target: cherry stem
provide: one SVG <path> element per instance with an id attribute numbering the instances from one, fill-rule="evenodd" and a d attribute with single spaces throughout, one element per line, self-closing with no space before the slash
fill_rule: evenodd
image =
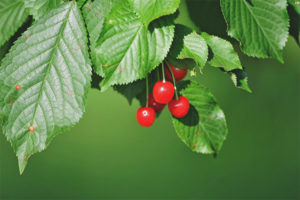
<path id="1" fill-rule="evenodd" d="M 149 105 L 148 103 L 149 93 L 149 89 L 148 78 L 148 74 L 146 77 L 146 107 L 150 106 Z"/>
<path id="2" fill-rule="evenodd" d="M 162 68 L 162 72 L 163 82 L 165 82 L 165 75 L 164 66 L 165 65 L 161 64 Z"/>
<path id="3" fill-rule="evenodd" d="M 168 62 L 165 62 L 167 65 L 172 77 L 174 87 L 176 100 L 178 100 L 178 94 L 176 85 L 176 81 L 171 67 L 170 66 Z"/>

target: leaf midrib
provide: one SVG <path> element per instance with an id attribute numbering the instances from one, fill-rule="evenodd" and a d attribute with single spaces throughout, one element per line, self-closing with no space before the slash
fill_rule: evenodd
<path id="1" fill-rule="evenodd" d="M 72 9 L 74 4 L 73 2 L 72 2 L 68 12 L 66 15 L 62 25 L 61 26 L 59 33 L 51 54 L 50 57 L 49 63 L 48 63 L 46 72 L 43 81 L 42 79 L 42 83 L 38 98 L 36 102 L 36 103 L 35 107 L 34 112 L 30 126 L 31 125 L 33 125 L 34 120 L 36 116 L 38 106 L 40 102 L 41 97 L 44 89 L 44 85 L 48 77 L 52 64 L 55 53 L 57 52 L 58 46 L 60 42 L 68 20 Z"/>

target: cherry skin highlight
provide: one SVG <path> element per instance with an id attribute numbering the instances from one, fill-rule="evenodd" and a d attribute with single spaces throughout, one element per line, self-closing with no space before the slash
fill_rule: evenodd
<path id="1" fill-rule="evenodd" d="M 172 65 L 169 63 L 167 64 L 169 64 L 171 68 L 176 82 L 178 82 L 184 79 L 187 73 L 187 69 L 183 69 L 177 68 Z M 172 77 L 171 73 L 166 63 L 164 69 L 165 70 L 165 74 L 168 80 L 173 80 Z"/>
<path id="2" fill-rule="evenodd" d="M 152 125 L 154 123 L 155 119 L 155 112 L 153 108 L 149 107 L 143 107 L 139 108 L 136 114 L 136 118 L 138 123 L 142 126 L 144 127 L 148 127 Z"/>
<path id="3" fill-rule="evenodd" d="M 170 112 L 173 116 L 178 118 L 182 118 L 187 115 L 188 112 L 190 107 L 189 101 L 186 97 L 182 96 L 181 96 L 177 99 L 179 100 L 174 99 L 168 104 L 168 108 Z"/>
<path id="4" fill-rule="evenodd" d="M 153 89 L 153 96 L 155 101 L 161 104 L 165 104 L 169 103 L 172 99 L 174 95 L 174 87 L 172 83 L 168 81 L 157 81 L 154 86 Z"/>
<path id="5" fill-rule="evenodd" d="M 153 98 L 153 93 L 150 93 L 148 99 L 148 101 L 149 107 L 153 108 L 155 111 L 155 112 L 159 113 L 164 109 L 165 105 L 166 104 L 161 104 L 155 101 L 154 96 Z"/>

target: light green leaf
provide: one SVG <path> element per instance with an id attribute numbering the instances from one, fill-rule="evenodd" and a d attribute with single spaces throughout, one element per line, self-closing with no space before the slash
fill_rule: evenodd
<path id="1" fill-rule="evenodd" d="M 228 26 L 228 34 L 241 42 L 241 47 L 244 53 L 250 56 L 261 58 L 275 58 L 283 63 L 282 50 L 286 43 L 288 36 L 289 19 L 286 8 L 287 4 L 287 0 L 231 0 L 233 1 L 225 0 L 221 0 L 221 5 L 222 11 Z"/>
<path id="2" fill-rule="evenodd" d="M 189 99 L 190 103 L 190 108 L 189 113 L 185 117 L 180 119 L 173 117 L 173 123 L 177 134 L 182 141 L 190 148 L 194 151 L 199 153 L 210 154 L 219 152 L 228 133 L 225 117 L 223 112 L 216 102 L 215 98 L 208 90 L 208 89 L 194 81 L 185 81 L 178 84 L 178 87 L 180 91 L 180 94 L 184 96 Z"/>
<path id="3" fill-rule="evenodd" d="M 10 37 L 14 35 L 14 34 L 21 26 L 25 21 L 26 20 L 28 15 L 25 9 L 25 8 L 23 0 L 1 0 L 0 3 L 0 46 L 2 46 Z"/>
<path id="4" fill-rule="evenodd" d="M 209 59 L 209 64 L 214 67 L 223 68 L 227 71 L 230 71 L 236 69 L 242 69 L 242 65 L 241 64 L 237 53 L 235 52 L 231 43 L 227 41 L 216 36 L 210 35 L 206 33 L 203 32 L 202 35 L 205 40 L 210 48 L 213 55 L 212 59 L 210 61 Z"/>
<path id="5" fill-rule="evenodd" d="M 30 14 L 33 15 L 34 19 L 37 20 L 44 15 L 49 11 L 52 9 L 59 7 L 63 2 L 62 0 L 24 0 L 25 4 L 25 7 L 29 9 Z"/>
<path id="6" fill-rule="evenodd" d="M 175 37 L 169 54 L 174 58 L 181 59 L 194 59 L 196 63 L 198 63 L 202 69 L 205 65 L 208 57 L 208 48 L 206 42 L 203 37 L 191 29 L 183 25 L 176 25 L 175 32 Z"/>
<path id="7" fill-rule="evenodd" d="M 130 6 L 127 0 L 124 0 L 117 4 L 106 18 L 102 33 L 97 43 L 96 50 L 96 66 L 102 66 L 105 78 L 101 84 L 102 89 L 106 89 L 108 86 L 118 84 L 126 84 L 145 77 L 150 72 L 161 63 L 166 56 L 173 40 L 174 32 L 173 17 L 164 17 L 157 20 L 150 24 L 148 28 L 143 24 L 139 16 L 137 16 Z"/>
<path id="8" fill-rule="evenodd" d="M 84 23 L 80 13 L 75 3 L 67 3 L 49 12 L 39 20 L 22 35 L 16 42 L 7 56 L 6 56 L 0 69 L 0 112 L 3 117 L 3 131 L 7 138 L 11 143 L 18 156 L 20 172 L 22 173 L 27 163 L 28 158 L 37 152 L 43 151 L 49 144 L 55 136 L 76 124 L 82 116 L 85 109 L 85 104 L 87 93 L 90 87 L 91 75 L 91 70 L 88 52 L 87 40 Z M 33 132 L 28 129 L 31 126 L 35 127 Z M 21 90 L 16 90 L 18 85 Z"/>
<path id="9" fill-rule="evenodd" d="M 137 13 L 141 18 L 142 22 L 147 26 L 149 23 L 158 18 L 165 15 L 169 15 L 175 12 L 179 6 L 180 2 L 180 0 L 129 0 L 129 1 Z"/>
<path id="10" fill-rule="evenodd" d="M 288 0 L 289 4 L 293 6 L 296 12 L 300 15 L 300 1 L 298 0 Z"/>

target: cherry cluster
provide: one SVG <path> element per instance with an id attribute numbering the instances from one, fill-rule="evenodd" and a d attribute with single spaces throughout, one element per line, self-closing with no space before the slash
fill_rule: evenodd
<path id="1" fill-rule="evenodd" d="M 157 81 L 154 86 L 152 91 L 147 98 L 146 107 L 142 107 L 138 109 L 136 116 L 137 121 L 141 126 L 148 127 L 154 123 L 155 119 L 155 113 L 160 113 L 164 108 L 166 104 L 168 104 L 168 108 L 170 112 L 173 116 L 178 118 L 182 118 L 187 115 L 190 106 L 189 101 L 186 97 L 182 96 L 178 96 L 176 88 L 176 82 L 178 82 L 185 78 L 187 71 L 186 69 L 181 69 L 175 67 L 169 63 L 166 63 L 163 68 L 163 74 L 165 73 L 166 78 L 171 81 L 166 81 L 164 75 L 163 80 Z M 171 83 L 172 79 L 174 84 Z"/>

